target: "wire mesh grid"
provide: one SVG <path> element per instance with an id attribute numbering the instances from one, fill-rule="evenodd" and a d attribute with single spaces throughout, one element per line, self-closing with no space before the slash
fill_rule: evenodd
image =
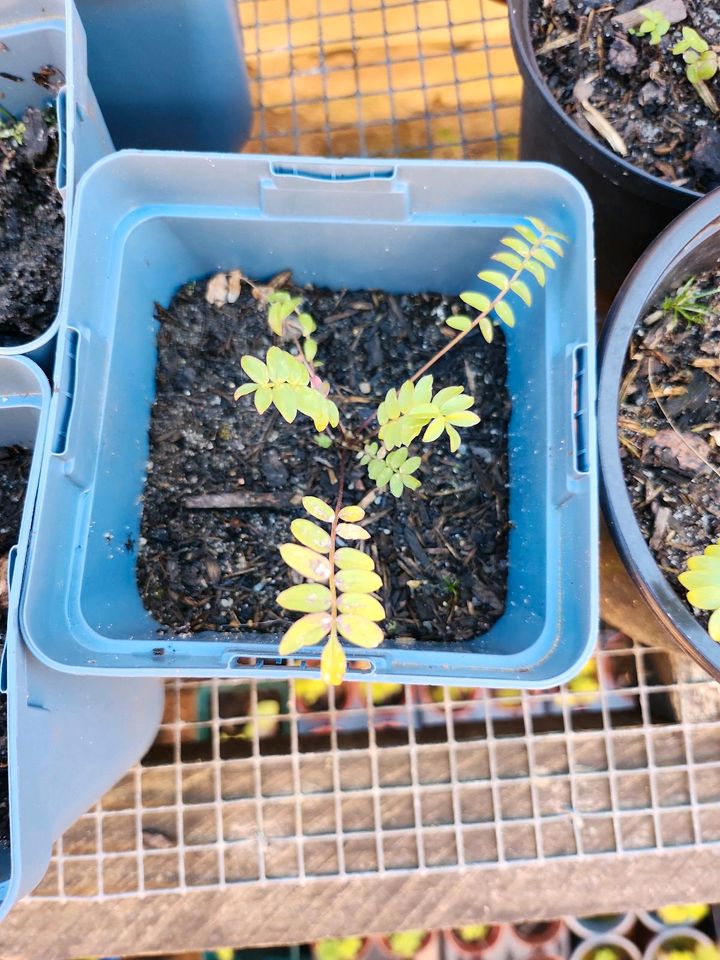
<path id="1" fill-rule="evenodd" d="M 98 899 L 250 883 L 470 867 L 483 868 L 563 857 L 579 858 L 712 844 L 720 840 L 720 763 L 715 686 L 711 681 L 673 682 L 668 654 L 659 649 L 635 647 L 621 634 L 605 631 L 592 667 L 566 688 L 538 692 L 351 686 L 309 705 L 317 691 L 282 682 L 170 681 L 165 717 L 157 742 L 149 755 L 64 836 L 36 897 Z M 273 703 L 273 710 L 257 710 L 260 702 Z"/>
<path id="2" fill-rule="evenodd" d="M 353 685 L 328 696 L 293 682 L 170 681 L 163 725 L 150 753 L 58 842 L 48 874 L 33 897 L 51 899 L 105 899 L 248 884 L 467 868 L 487 869 L 554 858 L 586 858 L 716 844 L 720 839 L 720 744 L 713 723 L 720 713 L 716 686 L 704 677 L 692 683 L 674 680 L 670 656 L 661 649 L 636 647 L 620 634 L 605 630 L 592 667 L 568 687 L 545 692 L 441 690 Z M 389 155 L 490 158 L 515 156 L 521 90 L 509 44 L 505 5 L 486 0 L 243 0 L 240 7 L 256 108 L 250 151 L 340 155 Z"/>

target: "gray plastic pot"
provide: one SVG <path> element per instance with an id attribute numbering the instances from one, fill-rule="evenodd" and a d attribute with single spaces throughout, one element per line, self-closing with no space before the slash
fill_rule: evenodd
<path id="1" fill-rule="evenodd" d="M 7 697 L 10 848 L 0 859 L 0 918 L 42 879 L 50 859 L 53 842 L 137 760 L 152 742 L 161 718 L 164 695 L 162 682 L 149 678 L 128 681 L 66 675 L 45 667 L 30 654 L 19 636 L 17 615 L 21 576 L 25 565 L 50 401 L 50 387 L 44 374 L 32 361 L 22 357 L 0 357 L 0 447 L 17 444 L 34 450 L 18 543 L 10 556 L 8 626 L 3 656 L 0 686 Z"/>
<path id="2" fill-rule="evenodd" d="M 611 308 L 600 340 L 600 369 L 598 399 L 598 429 L 601 475 L 601 499 L 607 523 L 620 555 L 647 604 L 680 646 L 708 671 L 714 678 L 720 680 L 720 645 L 714 642 L 667 580 L 655 561 L 637 522 L 623 476 L 617 427 L 619 391 L 631 339 L 637 323 L 664 295 L 689 276 L 710 268 L 720 268 L 720 190 L 715 190 L 699 201 L 673 222 L 657 239 L 640 259 L 627 278 Z"/>

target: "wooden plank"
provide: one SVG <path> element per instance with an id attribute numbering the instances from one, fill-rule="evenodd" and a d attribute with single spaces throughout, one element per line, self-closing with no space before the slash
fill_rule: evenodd
<path id="1" fill-rule="evenodd" d="M 4 960 L 68 960 L 72 957 L 200 950 L 225 946 L 246 947 L 305 942 L 322 937 L 385 932 L 406 927 L 440 929 L 472 922 L 524 920 L 652 908 L 676 901 L 712 902 L 716 895 L 720 850 L 703 849 L 629 855 L 623 859 L 590 857 L 583 860 L 558 860 L 498 870 L 469 869 L 435 873 L 282 884 L 282 894 L 274 884 L 240 885 L 221 890 L 100 902 L 58 902 L 24 900 L 0 926 L 0 954 Z"/>

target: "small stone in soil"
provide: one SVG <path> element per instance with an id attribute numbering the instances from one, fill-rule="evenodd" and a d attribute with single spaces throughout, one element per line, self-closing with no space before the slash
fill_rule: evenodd
<path id="1" fill-rule="evenodd" d="M 638 61 L 638 56 L 636 51 L 632 44 L 628 42 L 624 37 L 617 36 L 611 45 L 608 54 L 608 62 L 613 69 L 618 73 L 622 75 L 627 75 L 632 73 L 636 66 Z"/>
<path id="2" fill-rule="evenodd" d="M 702 184 L 707 191 L 720 186 L 720 133 L 715 126 L 709 126 L 703 133 L 693 151 L 691 159 L 691 166 L 698 182 Z"/>

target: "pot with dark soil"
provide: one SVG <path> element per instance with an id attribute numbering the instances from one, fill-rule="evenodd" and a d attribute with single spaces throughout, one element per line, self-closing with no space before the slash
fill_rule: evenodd
<path id="1" fill-rule="evenodd" d="M 717 128 L 717 108 L 720 92 L 717 70 L 717 46 L 720 42 L 720 15 L 714 5 L 696 0 L 611 0 L 603 5 L 591 0 L 509 0 L 513 43 L 524 82 L 521 157 L 558 164 L 573 173 L 587 188 L 595 206 L 599 289 L 602 305 L 607 306 L 638 256 L 673 218 L 701 195 L 720 184 L 720 135 Z"/>
<path id="2" fill-rule="evenodd" d="M 0 240 L 0 348 L 28 344 L 42 335 L 54 322 L 59 302 L 64 238 L 63 202 L 55 181 L 58 147 L 58 131 L 54 106 L 43 109 L 29 108 L 18 118 L 0 108 Z"/>
<path id="3" fill-rule="evenodd" d="M 109 222 L 75 231 L 68 313 L 90 336 L 80 345 L 96 362 L 78 364 L 71 417 L 58 413 L 69 432 L 50 464 L 40 500 L 22 614 L 32 649 L 84 651 L 82 668 L 260 675 L 267 664 L 275 676 L 308 676 L 307 663 L 320 660 L 325 680 L 341 681 L 349 658 L 348 679 L 477 685 L 498 679 L 514 687 L 539 685 L 575 669 L 594 630 L 593 418 L 586 201 L 570 178 L 544 167 L 533 168 L 532 188 L 562 195 L 552 224 L 504 213 L 485 230 L 481 213 L 466 214 L 497 191 L 509 168 L 413 163 L 388 179 L 383 165 L 306 161 L 319 172 L 333 167 L 333 178 L 297 173 L 256 158 L 220 157 L 203 180 L 191 155 L 162 156 L 165 178 L 153 156 L 128 154 L 108 158 L 87 177 L 78 202 Z M 74 566 L 84 618 L 58 630 L 35 630 L 39 607 L 31 601 L 49 586 L 64 611 L 66 584 L 48 570 L 50 538 L 54 567 L 73 539 L 85 558 Z M 261 173 L 281 188 L 261 218 L 268 242 L 258 245 L 237 195 Z M 151 216 L 129 236 L 121 264 L 101 268 L 98 260 L 124 250 L 118 212 L 144 193 Z M 412 207 L 432 202 L 432 230 L 411 219 L 400 232 L 382 221 L 412 184 Z M 120 282 L 102 322 L 90 307 L 111 275 Z M 159 213 L 156 174 L 169 189 L 162 202 L 197 215 L 198 233 L 187 218 Z M 71 534 L 68 521 L 88 483 L 93 489 L 92 510 Z M 432 187 L 440 170 L 457 192 L 449 220 L 441 210 L 449 195 Z M 577 643 L 561 649 L 554 641 L 559 621 L 572 622 Z M 447 262 L 428 274 L 419 264 L 442 250 Z M 58 390 L 64 395 L 74 369 L 68 351 Z M 112 206 L 97 202 L 107 189 L 120 192 Z M 583 225 L 566 239 L 571 212 Z M 297 219 L 298 204 L 313 216 Z M 579 583 L 571 603 L 568 581 Z M 337 220 L 337 200 L 348 220 Z M 364 255 L 347 262 L 350 248 Z"/>
<path id="4" fill-rule="evenodd" d="M 720 614 L 720 562 L 717 558 L 720 528 L 717 507 L 720 478 L 720 434 L 716 433 L 720 412 L 720 195 L 709 195 L 675 221 L 639 261 L 612 308 L 603 336 L 599 400 L 600 442 L 604 506 L 608 524 L 622 558 L 651 608 L 678 642 L 716 677 L 720 677 Z"/>

